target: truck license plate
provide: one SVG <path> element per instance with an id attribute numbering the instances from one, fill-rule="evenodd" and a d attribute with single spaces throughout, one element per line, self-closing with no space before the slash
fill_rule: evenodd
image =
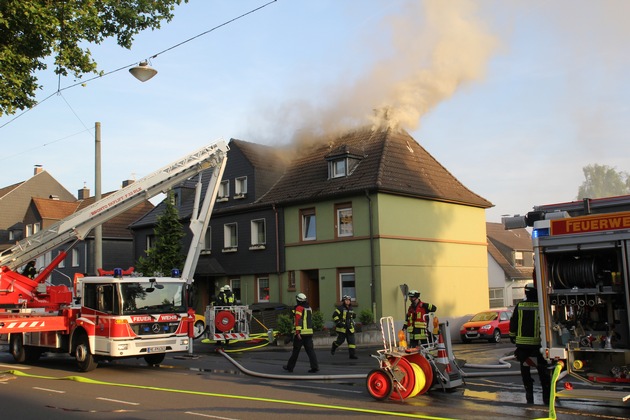
<path id="1" fill-rule="evenodd" d="M 160 346 L 158 347 L 149 347 L 147 350 L 148 353 L 160 353 L 165 351 L 165 346 Z"/>

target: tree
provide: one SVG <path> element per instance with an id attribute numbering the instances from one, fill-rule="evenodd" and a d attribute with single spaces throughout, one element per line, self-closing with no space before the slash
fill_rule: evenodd
<path id="1" fill-rule="evenodd" d="M 630 194 L 630 176 L 627 172 L 618 171 L 614 168 L 604 165 L 593 164 L 583 168 L 585 180 L 579 188 L 577 199 L 580 200 L 584 198 L 598 198 Z"/>
<path id="2" fill-rule="evenodd" d="M 164 202 L 165 206 L 163 213 L 158 217 L 156 226 L 154 230 L 156 240 L 154 246 L 147 250 L 146 254 L 146 258 L 140 257 L 137 264 L 138 271 L 142 273 L 146 276 L 157 275 L 170 275 L 171 270 L 174 268 L 182 269 L 184 261 L 181 241 L 184 236 L 183 228 L 179 220 L 179 215 L 177 209 L 174 204 L 173 194 L 171 190 L 168 194 Z"/>
<path id="3" fill-rule="evenodd" d="M 71 72 L 77 80 L 87 73 L 99 74 L 97 66 L 86 43 L 99 44 L 108 38 L 115 37 L 118 45 L 130 49 L 135 35 L 146 29 L 159 29 L 162 21 L 172 21 L 174 7 L 189 0 L 97 0 L 91 1 L 69 0 L 1 0 L 0 5 L 0 116 L 36 105 L 35 94 L 41 87 L 34 72 L 47 69 L 46 58 L 54 55 L 55 74 L 66 76 Z"/>

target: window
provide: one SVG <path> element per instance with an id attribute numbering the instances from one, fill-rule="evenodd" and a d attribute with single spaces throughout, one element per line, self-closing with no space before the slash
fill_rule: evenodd
<path id="1" fill-rule="evenodd" d="M 17 239 L 16 238 L 15 234 L 13 230 L 9 230 L 9 241 L 13 241 Z"/>
<path id="2" fill-rule="evenodd" d="M 238 301 L 240 304 L 241 300 L 241 283 L 239 278 L 234 278 L 236 279 L 230 279 L 229 281 L 234 297 L 235 305 Z"/>
<path id="3" fill-rule="evenodd" d="M 155 236 L 153 235 L 148 235 L 146 236 L 145 247 L 145 251 L 149 250 L 150 249 L 154 246 Z"/>
<path id="4" fill-rule="evenodd" d="M 224 225 L 224 252 L 235 251 L 238 246 L 238 231 L 236 223 L 229 223 Z"/>
<path id="5" fill-rule="evenodd" d="M 353 236 L 353 225 L 352 208 L 350 204 L 344 204 L 335 206 L 336 214 L 336 237 L 349 237 Z"/>
<path id="6" fill-rule="evenodd" d="M 315 209 L 307 209 L 305 210 L 301 210 L 301 235 L 302 241 L 316 240 L 316 218 Z"/>
<path id="7" fill-rule="evenodd" d="M 266 242 L 266 226 L 265 219 L 251 220 L 251 245 L 250 249 L 264 249 Z"/>
<path id="8" fill-rule="evenodd" d="M 340 293 L 339 297 L 340 301 L 343 295 L 347 295 L 351 296 L 351 299 L 354 303 L 356 300 L 356 291 L 355 274 L 353 269 L 339 269 L 339 277 Z"/>
<path id="9" fill-rule="evenodd" d="M 247 192 L 247 177 L 239 177 L 235 179 L 235 198 L 243 198 L 246 196 Z"/>
<path id="10" fill-rule="evenodd" d="M 523 253 L 519 251 L 515 251 L 514 254 L 514 258 L 515 266 L 519 266 L 517 267 L 523 266 Z"/>
<path id="11" fill-rule="evenodd" d="M 489 291 L 489 307 L 492 308 L 496 308 L 505 306 L 504 299 L 504 289 L 502 288 L 490 288 Z"/>
<path id="12" fill-rule="evenodd" d="M 72 251 L 72 267 L 78 267 L 80 263 L 79 258 L 79 250 L 75 248 L 73 248 Z"/>
<path id="13" fill-rule="evenodd" d="M 29 224 L 27 225 L 26 226 L 26 237 L 28 237 L 32 235 L 33 233 L 33 225 Z"/>
<path id="14" fill-rule="evenodd" d="M 229 184 L 229 180 L 224 180 L 226 181 L 221 181 L 219 188 L 218 195 L 217 199 L 221 199 L 226 200 L 228 199 L 230 192 Z"/>
<path id="15" fill-rule="evenodd" d="M 202 251 L 208 252 L 211 251 L 212 247 L 211 236 L 211 226 L 208 226 L 204 238 L 203 237 Z"/>
<path id="16" fill-rule="evenodd" d="M 269 301 L 269 279 L 266 277 L 259 277 L 257 279 L 258 301 L 260 302 Z"/>
<path id="17" fill-rule="evenodd" d="M 289 271 L 288 276 L 288 285 L 289 291 L 295 291 L 296 287 L 295 275 L 295 271 Z"/>
<path id="18" fill-rule="evenodd" d="M 58 265 L 58 268 L 65 268 L 65 259 L 64 259 L 60 261 Z M 58 251 L 57 254 L 57 256 L 62 253 L 62 251 Z"/>
<path id="19" fill-rule="evenodd" d="M 346 160 L 344 159 L 340 159 L 332 162 L 331 163 L 331 178 L 344 177 L 346 174 Z"/>
<path id="20" fill-rule="evenodd" d="M 41 229 L 41 224 L 38 222 L 33 224 L 33 234 L 34 234 L 38 233 Z"/>

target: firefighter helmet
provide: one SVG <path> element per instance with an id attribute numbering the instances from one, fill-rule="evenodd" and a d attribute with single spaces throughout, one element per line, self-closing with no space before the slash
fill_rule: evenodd
<path id="1" fill-rule="evenodd" d="M 416 290 L 410 290 L 408 293 L 408 297 L 411 298 L 413 297 L 418 298 L 420 297 L 420 292 Z"/>
<path id="2" fill-rule="evenodd" d="M 225 286 L 224 288 L 223 286 L 219 288 L 219 292 L 224 292 L 225 290 Z"/>
<path id="3" fill-rule="evenodd" d="M 351 300 L 351 297 L 348 295 L 344 295 L 342 298 L 342 300 L 347 300 L 345 299 L 350 300 Z"/>
<path id="4" fill-rule="evenodd" d="M 225 285 L 224 288 L 225 291 L 231 291 L 231 287 L 229 285 Z"/>
<path id="5" fill-rule="evenodd" d="M 296 301 L 301 302 L 306 302 L 307 300 L 307 299 L 306 295 L 302 293 L 298 293 L 296 296 Z"/>

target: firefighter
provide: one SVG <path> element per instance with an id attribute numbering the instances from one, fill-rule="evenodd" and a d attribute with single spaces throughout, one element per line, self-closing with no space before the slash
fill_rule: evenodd
<path id="1" fill-rule="evenodd" d="M 541 352 L 540 324 L 538 298 L 536 289 L 533 284 L 527 284 L 525 287 L 526 300 L 519 302 L 514 309 L 512 317 L 510 321 L 510 340 L 517 346 L 514 354 L 520 365 L 521 375 L 526 393 L 526 400 L 527 404 L 534 404 L 533 387 L 534 380 L 531 375 L 530 368 L 530 358 L 536 358 L 536 366 L 541 384 L 544 404 L 549 404 L 551 379 L 547 367 L 547 363 Z"/>
<path id="2" fill-rule="evenodd" d="M 296 305 L 293 310 L 294 318 L 294 326 L 293 349 L 287 364 L 282 368 L 292 373 L 303 345 L 309 359 L 310 367 L 309 373 L 315 373 L 319 371 L 318 361 L 314 350 L 313 339 L 313 312 L 307 301 L 307 296 L 303 293 L 296 294 Z"/>
<path id="3" fill-rule="evenodd" d="M 411 302 L 406 315 L 406 321 L 402 328 L 405 332 L 408 328 L 412 329 L 409 333 L 409 346 L 412 348 L 418 347 L 419 344 L 428 344 L 427 323 L 425 316 L 426 314 L 437 310 L 436 306 L 429 303 L 423 302 L 420 299 L 420 292 L 416 290 L 410 290 L 408 293 Z"/>
<path id="4" fill-rule="evenodd" d="M 233 306 L 235 301 L 233 291 L 232 293 L 231 288 L 229 285 L 225 285 L 224 288 L 224 293 L 225 299 L 224 297 L 225 303 L 223 303 L 227 306 Z"/>
<path id="5" fill-rule="evenodd" d="M 355 330 L 355 325 L 354 320 L 357 314 L 353 311 L 351 303 L 351 297 L 348 295 L 343 295 L 342 300 L 343 304 L 335 310 L 332 316 L 336 326 L 337 338 L 332 344 L 331 351 L 331 355 L 335 354 L 336 349 L 340 346 L 347 340 L 348 344 L 349 354 L 349 359 L 359 359 L 356 355 Z"/>
<path id="6" fill-rule="evenodd" d="M 219 292 L 216 299 L 217 306 L 224 306 L 226 305 L 225 300 L 226 296 L 225 295 L 225 288 L 226 287 L 222 286 L 219 288 Z"/>
<path id="7" fill-rule="evenodd" d="M 31 279 L 35 278 L 37 274 L 37 270 L 35 266 L 36 262 L 32 260 L 27 263 L 27 264 L 21 274 Z"/>

